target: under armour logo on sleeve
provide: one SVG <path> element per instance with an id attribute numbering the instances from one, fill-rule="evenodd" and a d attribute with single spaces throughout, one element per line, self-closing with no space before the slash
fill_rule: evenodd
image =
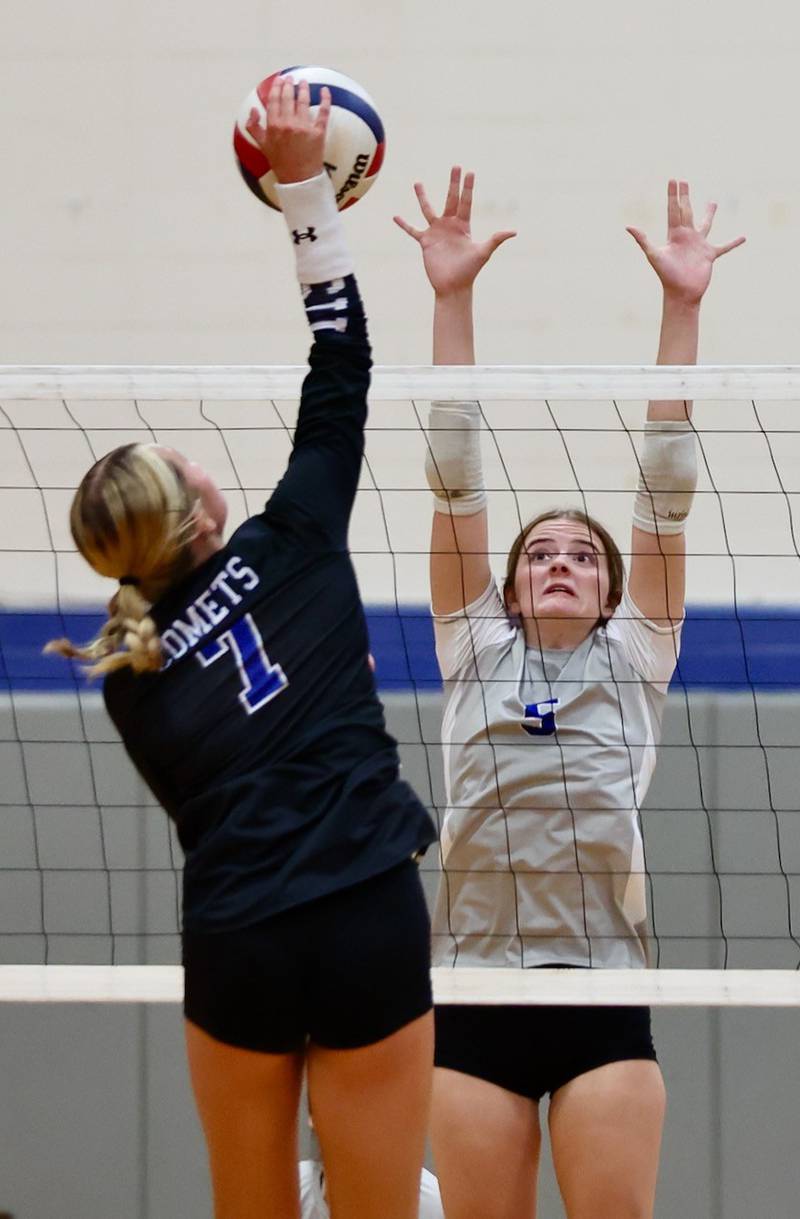
<path id="1" fill-rule="evenodd" d="M 299 245 L 302 241 L 307 240 L 313 243 L 317 240 L 316 232 L 314 226 L 310 226 L 307 230 L 303 231 L 293 230 L 292 233 L 293 241 L 295 245 Z"/>

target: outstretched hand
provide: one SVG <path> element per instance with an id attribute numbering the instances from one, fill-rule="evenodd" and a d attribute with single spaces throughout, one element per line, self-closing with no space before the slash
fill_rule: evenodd
<path id="1" fill-rule="evenodd" d="M 417 229 L 397 215 L 393 219 L 401 229 L 418 242 L 422 250 L 425 269 L 432 286 L 438 296 L 446 296 L 469 288 L 482 268 L 501 243 L 517 235 L 514 231 L 498 231 L 481 243 L 472 239 L 470 225 L 475 175 L 470 172 L 465 174 L 462 187 L 460 166 L 452 167 L 447 196 L 442 214 L 438 217 L 429 202 L 423 184 L 415 183 L 414 188 L 427 229 Z"/>
<path id="2" fill-rule="evenodd" d="M 272 82 L 266 104 L 266 120 L 263 124 L 256 108 L 251 110 L 246 127 L 247 131 L 266 158 L 280 183 L 300 182 L 315 177 L 322 172 L 325 137 L 331 109 L 331 94 L 326 85 L 322 87 L 319 109 L 313 117 L 310 111 L 310 91 L 308 82 L 302 79 L 296 87 L 293 77 L 277 75 Z"/>
<path id="3" fill-rule="evenodd" d="M 627 230 L 640 246 L 662 283 L 665 293 L 687 304 L 699 304 L 709 284 L 715 260 L 744 243 L 745 237 L 741 236 L 723 245 L 716 246 L 709 242 L 708 237 L 717 207 L 716 203 L 708 203 L 702 223 L 695 228 L 687 181 L 670 180 L 668 184 L 668 216 L 667 241 L 664 246 L 656 247 L 641 230 L 628 226 Z"/>

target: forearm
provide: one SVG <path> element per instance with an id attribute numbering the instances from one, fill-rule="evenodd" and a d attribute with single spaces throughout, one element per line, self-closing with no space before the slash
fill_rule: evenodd
<path id="1" fill-rule="evenodd" d="M 370 378 L 370 351 L 366 337 L 324 330 L 317 336 L 309 357 L 309 371 L 304 381 L 294 441 L 286 472 L 267 504 L 268 511 L 281 517 L 314 522 L 316 531 L 337 549 L 345 548 L 349 520 L 357 489 L 364 447 L 363 429 L 367 413 L 367 395 Z M 345 282 L 345 290 L 354 281 L 349 276 Z"/>
<path id="2" fill-rule="evenodd" d="M 657 365 L 694 365 L 697 361 L 699 337 L 699 324 L 700 302 L 689 303 L 677 299 L 665 293 L 663 303 L 660 337 L 657 359 Z M 647 416 L 648 420 L 675 420 L 691 418 L 692 402 L 683 400 L 653 401 L 649 403 Z"/>
<path id="3" fill-rule="evenodd" d="M 435 298 L 433 334 L 433 361 L 435 365 L 471 365 L 475 363 L 472 287 L 460 291 L 441 296 L 437 294 Z"/>
<path id="4" fill-rule="evenodd" d="M 338 546 L 344 546 L 361 464 L 371 362 L 366 321 L 332 188 L 324 171 L 312 179 L 277 186 L 293 247 L 306 315 L 314 339 L 309 358 L 309 371 L 304 381 L 293 447 L 286 473 L 267 504 L 270 512 L 315 519 L 321 531 Z"/>
<path id="5" fill-rule="evenodd" d="M 279 183 L 277 189 L 294 252 L 298 279 L 300 283 L 308 323 L 315 338 L 340 335 L 366 341 L 366 321 L 353 270 L 353 261 L 347 246 L 341 219 L 327 174 L 323 171 L 312 178 L 290 183 Z"/>
<path id="6" fill-rule="evenodd" d="M 434 508 L 445 515 L 473 515 L 485 508 L 485 495 L 481 462 L 480 439 L 480 407 L 477 401 L 443 401 L 432 403 L 429 417 L 428 448 L 426 455 L 426 475 L 429 485 L 434 492 Z M 472 291 L 470 287 L 462 291 L 441 295 L 437 293 L 435 300 L 433 358 L 436 365 L 471 364 L 475 363 L 472 310 Z"/>
<path id="7" fill-rule="evenodd" d="M 484 592 L 489 582 L 486 500 L 481 459 L 480 406 L 477 401 L 435 402 L 431 403 L 425 470 L 428 484 L 434 493 L 430 567 L 431 597 L 434 613 L 451 613 L 469 604 Z M 460 292 L 435 297 L 433 358 L 436 365 L 475 364 L 472 304 L 472 286 Z"/>

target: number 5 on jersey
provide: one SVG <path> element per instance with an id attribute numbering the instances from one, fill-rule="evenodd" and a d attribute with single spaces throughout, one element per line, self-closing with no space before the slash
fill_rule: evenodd
<path id="1" fill-rule="evenodd" d="M 539 703 L 526 704 L 522 726 L 525 732 L 533 736 L 539 736 L 554 735 L 556 731 L 555 708 L 560 701 L 556 698 L 552 698 Z"/>
<path id="2" fill-rule="evenodd" d="M 204 667 L 208 667 L 225 654 L 232 653 L 236 661 L 240 676 L 242 688 L 238 697 L 247 714 L 253 714 L 284 690 L 289 683 L 279 665 L 271 664 L 264 648 L 262 638 L 251 615 L 247 613 L 228 630 L 222 633 L 213 641 L 197 650 L 197 658 Z"/>

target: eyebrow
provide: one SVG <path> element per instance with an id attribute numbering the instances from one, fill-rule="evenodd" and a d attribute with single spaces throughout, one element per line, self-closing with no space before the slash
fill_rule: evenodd
<path id="1" fill-rule="evenodd" d="M 526 550 L 532 546 L 544 544 L 545 543 L 558 544 L 558 539 L 548 536 L 544 536 L 525 541 L 524 545 Z M 591 539 L 573 537 L 567 540 L 587 546 L 593 550 L 598 554 L 602 553 Z"/>

